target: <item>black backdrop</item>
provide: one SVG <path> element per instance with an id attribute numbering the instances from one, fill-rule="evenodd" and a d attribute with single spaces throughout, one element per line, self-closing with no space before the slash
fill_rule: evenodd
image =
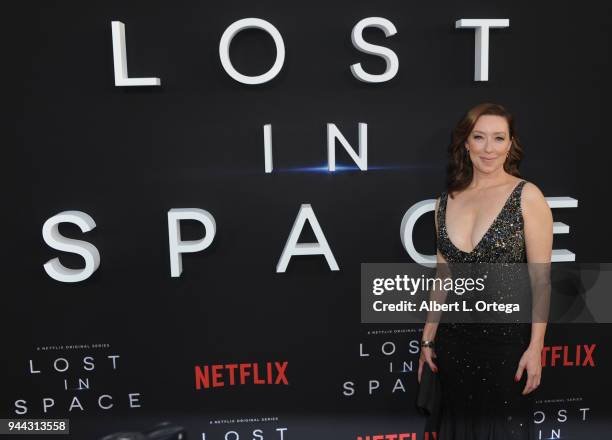
<path id="1" fill-rule="evenodd" d="M 571 249 L 579 262 L 609 262 L 607 224 L 609 86 L 603 82 L 610 76 L 609 39 L 610 10 L 593 2 L 446 2 L 442 3 L 337 1 L 333 2 L 103 2 L 47 1 L 12 4 L 5 18 L 7 62 L 5 88 L 9 112 L 4 169 L 7 230 L 4 270 L 3 417 L 69 417 L 74 438 L 94 438 L 121 430 L 141 430 L 164 420 L 187 427 L 189 438 L 233 438 L 230 430 L 247 439 L 260 427 L 265 438 L 355 438 L 367 435 L 409 432 L 422 439 L 423 420 L 414 409 L 418 327 L 361 325 L 359 310 L 359 271 L 361 262 L 410 262 L 398 236 L 402 216 L 415 202 L 436 197 L 443 188 L 446 151 L 453 125 L 469 107 L 483 101 L 500 102 L 517 115 L 519 135 L 525 146 L 524 177 L 538 185 L 546 195 L 576 197 L 579 208 L 554 210 L 555 220 L 570 224 L 570 234 L 555 236 L 554 247 Z M 584 438 L 610 429 L 609 378 L 612 357 L 605 342 L 609 325 L 551 325 L 547 346 L 596 345 L 594 367 L 545 367 L 539 405 L 547 420 L 538 426 L 544 438 L 561 429 L 563 438 Z M 239 85 L 222 70 L 218 54 L 219 37 L 232 22 L 245 17 L 265 18 L 281 31 L 287 51 L 284 68 L 272 82 L 256 86 Z M 100 267 L 89 280 L 71 285 L 48 278 L 41 265 L 57 255 L 67 267 L 82 267 L 82 258 L 48 248 L 41 236 L 43 221 L 64 210 L 80 210 L 94 217 L 97 227 L 86 235 L 70 224 L 59 227 L 62 234 L 92 242 L 102 254 Z M 170 278 L 166 211 L 184 207 L 204 208 L 216 218 L 217 235 L 207 251 L 183 256 L 183 276 Z M 289 385 L 247 385 L 195 391 L 194 366 L 200 365 L 286 361 Z M 302 203 L 311 204 L 341 269 L 332 273 L 322 257 L 293 257 L 285 274 L 274 270 Z M 399 33 L 386 39 L 380 30 L 366 29 L 365 40 L 391 48 L 399 56 L 399 74 L 383 84 L 363 84 L 351 76 L 349 65 L 358 61 L 372 74 L 385 70 L 381 59 L 358 52 L 350 42 L 350 30 L 362 17 L 383 16 L 394 23 Z M 357 122 L 368 123 L 369 171 L 318 172 L 302 168 L 326 166 L 326 123 L 335 123 L 354 147 L 357 143 Z M 260 30 L 240 32 L 231 45 L 232 62 L 239 71 L 252 75 L 266 72 L 275 57 L 273 41 Z M 453 28 L 458 18 L 510 18 L 510 28 L 491 31 L 489 82 L 474 82 L 474 30 Z M 111 20 L 125 22 L 130 77 L 160 76 L 161 87 L 114 87 Z M 419 219 L 414 236 L 416 248 L 425 253 L 434 252 L 433 213 Z M 263 124 L 273 124 L 274 173 L 264 174 Z M 91 377 L 91 390 L 66 391 L 63 380 Z M 183 222 L 183 239 L 201 237 L 204 229 L 196 222 Z M 47 346 L 106 343 L 106 348 L 39 350 Z M 61 356 L 72 362 L 68 374 L 51 371 L 51 361 Z M 116 405 L 109 411 L 96 407 L 97 395 L 110 393 Z M 81 359 L 88 354 L 96 358 L 96 370 L 83 372 Z M 140 392 L 141 408 L 127 408 L 127 393 Z M 278 417 L 277 421 L 230 422 L 237 417 Z M 40 407 L 43 397 L 53 397 L 57 405 L 45 415 Z M 112 371 L 103 356 L 120 355 L 119 369 Z M 14 414 L 17 399 L 27 400 L 28 414 Z M 73 395 L 78 395 L 85 410 L 68 410 Z M 351 165 L 349 157 L 338 147 L 338 162 Z M 380 389 L 368 395 L 370 380 L 380 380 Z M 43 373 L 29 374 L 30 359 Z M 389 356 L 380 353 L 392 344 L 397 350 Z M 399 378 L 406 390 L 392 392 Z M 355 395 L 343 394 L 349 381 Z"/>

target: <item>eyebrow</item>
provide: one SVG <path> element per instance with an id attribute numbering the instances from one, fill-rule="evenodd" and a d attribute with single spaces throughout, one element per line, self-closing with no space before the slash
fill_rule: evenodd
<path id="1" fill-rule="evenodd" d="M 485 134 L 487 133 L 478 130 L 474 130 L 475 133 L 481 133 Z M 505 135 L 506 133 L 502 131 L 498 131 L 498 132 L 493 133 L 496 134 L 503 134 Z"/>

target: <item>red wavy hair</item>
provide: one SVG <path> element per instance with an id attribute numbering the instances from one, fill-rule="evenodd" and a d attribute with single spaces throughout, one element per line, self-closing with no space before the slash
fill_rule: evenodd
<path id="1" fill-rule="evenodd" d="M 483 115 L 497 115 L 505 118 L 508 124 L 511 145 L 508 156 L 504 164 L 504 170 L 514 176 L 521 177 L 519 166 L 523 156 L 523 148 L 516 133 L 514 116 L 502 106 L 498 104 L 485 102 L 477 105 L 469 110 L 456 125 L 453 131 L 451 143 L 448 148 L 449 158 L 447 169 L 447 193 L 452 197 L 452 192 L 464 190 L 471 182 L 473 175 L 473 166 L 466 149 L 465 144 L 479 117 Z"/>

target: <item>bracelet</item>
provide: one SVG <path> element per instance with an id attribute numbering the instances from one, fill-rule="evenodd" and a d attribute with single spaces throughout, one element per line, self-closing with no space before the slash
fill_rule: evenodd
<path id="1" fill-rule="evenodd" d="M 421 340 L 421 347 L 428 347 L 433 348 L 434 346 L 434 341 L 432 340 Z"/>

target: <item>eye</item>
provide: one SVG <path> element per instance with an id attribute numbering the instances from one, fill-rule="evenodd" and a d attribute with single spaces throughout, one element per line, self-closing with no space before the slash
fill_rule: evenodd
<path id="1" fill-rule="evenodd" d="M 483 137 L 479 135 L 474 135 L 474 138 L 476 139 L 480 139 Z"/>
<path id="2" fill-rule="evenodd" d="M 496 139 L 500 141 L 503 141 L 505 139 L 502 137 L 497 137 Z"/>

